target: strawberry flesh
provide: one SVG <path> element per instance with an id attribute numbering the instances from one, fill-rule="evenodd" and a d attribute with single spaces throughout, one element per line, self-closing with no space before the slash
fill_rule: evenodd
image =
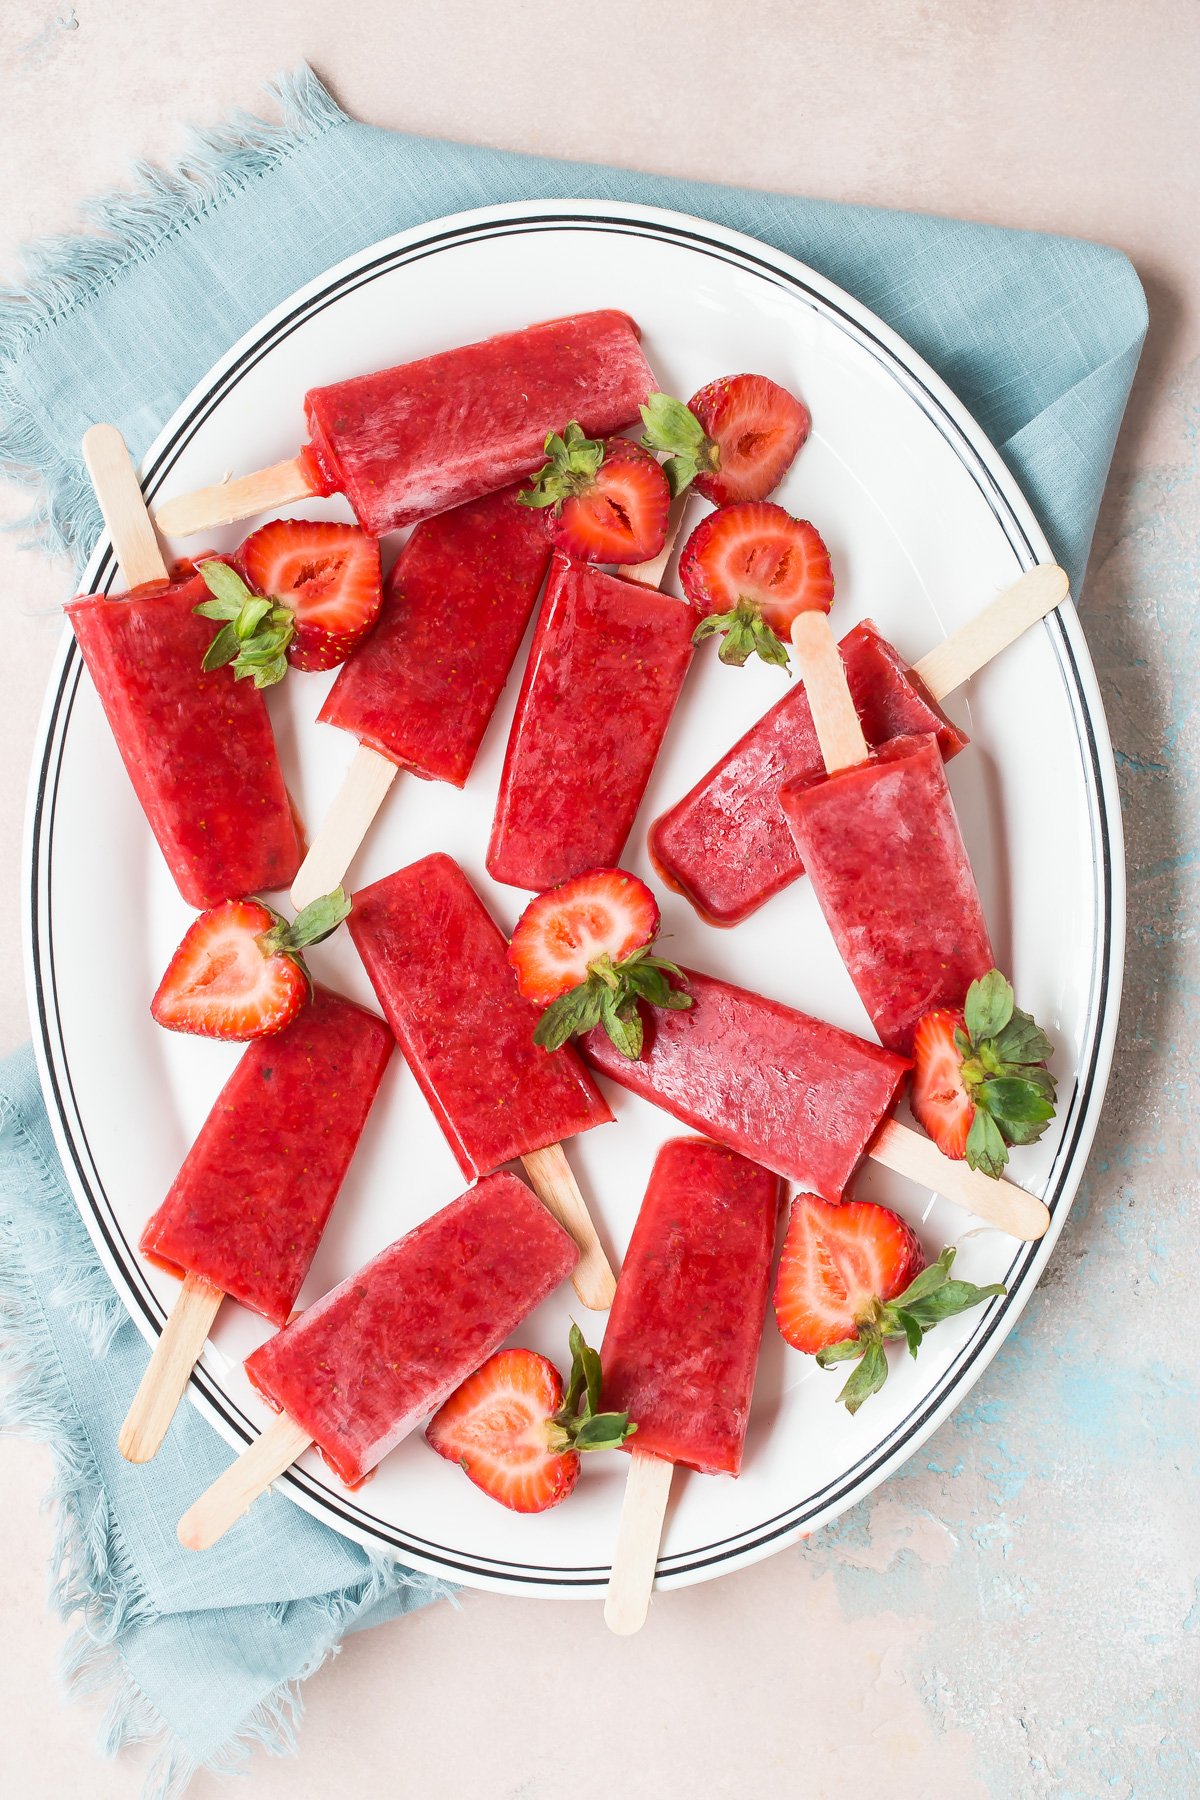
<path id="1" fill-rule="evenodd" d="M 633 565 L 655 558 L 665 543 L 671 491 L 657 458 L 628 439 L 618 438 L 605 443 L 602 464 L 588 487 L 564 500 L 560 510 L 548 512 L 548 530 L 555 546 L 579 561 Z"/>
<path id="2" fill-rule="evenodd" d="M 226 901 L 200 915 L 190 927 L 171 960 L 150 1006 L 154 1019 L 168 1029 L 229 1041 L 246 1041 L 274 1033 L 290 1023 L 308 998 L 309 986 L 304 971 L 287 955 L 264 955 L 257 939 L 277 923 L 275 915 L 256 901 Z"/>
<path id="3" fill-rule="evenodd" d="M 913 1045 L 914 1068 L 909 1099 L 915 1117 L 945 1156 L 958 1161 L 965 1158 L 968 1138 L 976 1110 L 961 1075 L 962 1055 L 954 1040 L 955 1031 L 964 1030 L 963 1014 L 950 1009 L 938 1009 L 923 1016 L 916 1026 Z"/>
<path id="4" fill-rule="evenodd" d="M 575 1488 L 581 1459 L 576 1451 L 556 1452 L 549 1448 L 549 1422 L 563 1402 L 564 1390 L 560 1374 L 546 1358 L 528 1349 L 513 1348 L 495 1353 L 448 1398 L 426 1427 L 426 1440 L 439 1455 L 460 1465 L 471 1481 L 489 1496 L 518 1513 L 540 1512 L 561 1502 Z"/>
<path id="5" fill-rule="evenodd" d="M 809 434 L 812 419 L 806 406 L 785 389 L 763 376 L 743 374 L 710 382 L 690 399 L 689 408 L 716 447 L 716 469 L 699 471 L 694 479 L 696 488 L 715 504 L 763 500 L 780 484 Z"/>
<path id="6" fill-rule="evenodd" d="M 875 1299 L 886 1301 L 901 1293 L 925 1266 L 925 1255 L 913 1230 L 891 1210 L 867 1201 L 833 1204 L 804 1193 L 794 1199 L 778 1273 L 774 1303 L 778 1326 L 787 1343 L 812 1355 L 855 1334 Z"/>
<path id="7" fill-rule="evenodd" d="M 745 605 L 754 609 L 781 640 L 787 640 L 794 617 L 806 610 L 829 611 L 835 589 L 829 552 L 814 526 L 789 514 L 784 508 L 769 502 L 743 502 L 721 508 L 702 520 L 690 536 L 680 559 L 679 576 L 688 598 L 707 615 L 725 615 Z"/>
<path id="8" fill-rule="evenodd" d="M 514 931 L 508 954 L 524 997 L 544 1006 L 587 980 L 591 965 L 606 954 L 615 965 L 653 941 L 659 927 L 659 910 L 652 892 L 639 879 L 620 869 L 592 870 L 539 896 L 527 907 Z"/>
<path id="9" fill-rule="evenodd" d="M 293 610 L 295 631 L 286 653 L 291 666 L 311 672 L 331 668 L 343 662 L 376 622 L 383 601 L 379 543 L 357 527 L 337 522 L 282 519 L 269 522 L 245 540 L 237 554 L 237 564 L 248 583 L 258 592 Z"/>

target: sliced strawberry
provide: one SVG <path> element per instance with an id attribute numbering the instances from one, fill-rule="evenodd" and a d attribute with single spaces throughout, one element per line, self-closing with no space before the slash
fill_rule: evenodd
<path id="1" fill-rule="evenodd" d="M 534 1032 L 534 1042 L 551 1052 L 601 1022 L 615 1046 L 632 1061 L 641 1055 L 643 1023 L 638 1002 L 671 1009 L 687 1009 L 693 1002 L 670 978 L 684 979 L 678 966 L 650 954 L 661 917 L 652 892 L 636 877 L 620 869 L 599 869 L 585 873 L 533 900 L 518 922 L 508 952 L 522 995 L 546 1008 Z"/>
<path id="2" fill-rule="evenodd" d="M 545 1357 L 524 1348 L 498 1351 L 451 1395 L 428 1424 L 425 1435 L 430 1446 L 446 1459 L 459 1463 L 471 1481 L 496 1500 L 518 1512 L 538 1512 L 560 1503 L 575 1488 L 581 1461 L 576 1451 L 551 1452 L 546 1427 L 563 1400 L 563 1383 L 557 1370 Z"/>
<path id="3" fill-rule="evenodd" d="M 348 914 L 351 904 L 342 889 L 309 904 L 290 925 L 262 903 L 254 900 L 225 901 L 201 914 L 189 928 L 171 960 L 151 1003 L 152 1017 L 168 1029 L 231 1041 L 245 1041 L 278 1032 L 293 1020 L 311 993 L 311 981 L 300 950 L 327 937 Z"/>
<path id="4" fill-rule="evenodd" d="M 719 653 L 722 660 L 741 667 L 751 653 L 785 667 L 788 661 L 787 641 L 794 618 L 805 610 L 829 611 L 835 590 L 829 552 L 815 527 L 769 502 L 743 502 L 718 509 L 701 521 L 689 538 L 680 559 L 679 576 L 689 600 L 707 615 L 696 629 L 695 642 L 720 631 L 724 634 Z"/>
<path id="5" fill-rule="evenodd" d="M 913 1230 L 890 1209 L 868 1202 L 829 1203 L 809 1194 L 794 1199 L 776 1284 L 775 1311 L 781 1334 L 795 1348 L 816 1355 L 821 1368 L 849 1360 L 857 1364 L 836 1398 L 852 1413 L 884 1385 L 889 1371 L 884 1344 L 903 1337 L 914 1358 L 925 1334 L 940 1322 L 1007 1290 L 1001 1284 L 982 1287 L 950 1277 L 956 1249 L 947 1246 L 931 1266 Z"/>
<path id="6" fill-rule="evenodd" d="M 776 1285 L 775 1310 L 782 1336 L 795 1348 L 812 1354 L 854 1333 L 862 1321 L 870 1317 L 874 1299 L 889 1300 L 902 1290 L 925 1265 L 924 1253 L 912 1229 L 892 1211 L 873 1203 L 848 1201 L 836 1205 L 803 1193 L 793 1203 Z"/>
<path id="7" fill-rule="evenodd" d="M 249 584 L 260 594 L 291 610 L 294 632 L 286 648 L 287 660 L 296 668 L 308 671 L 329 669 L 343 662 L 375 624 L 383 602 L 379 542 L 356 526 L 330 521 L 283 519 L 270 522 L 244 540 L 236 559 Z"/>
<path id="8" fill-rule="evenodd" d="M 552 433 L 546 439 L 547 462 L 520 496 L 521 504 L 548 509 L 548 531 L 556 547 L 579 560 L 633 565 L 658 556 L 665 542 L 671 494 L 666 477 L 656 458 L 628 439 L 588 440 L 574 421 L 560 435 Z"/>
<path id="9" fill-rule="evenodd" d="M 1038 1141 L 1056 1112 L 1056 1079 L 1046 1065 L 1053 1054 L 1053 1043 L 1030 1015 L 1016 1007 L 1013 987 L 995 967 L 969 985 L 961 1014 L 946 1008 L 924 1015 L 915 1031 L 911 1102 L 915 1115 L 946 1156 L 966 1161 L 992 1178 L 999 1178 L 1009 1159 L 1009 1147 Z"/>
<path id="10" fill-rule="evenodd" d="M 572 1369 L 566 1393 L 558 1371 L 543 1355 L 517 1347 L 496 1352 L 446 1400 L 425 1429 L 426 1441 L 443 1457 L 459 1464 L 470 1479 L 492 1498 L 520 1513 L 538 1512 L 560 1503 L 573 1490 L 579 1475 L 581 1452 L 619 1446 L 636 1428 L 625 1414 L 596 1414 L 601 1382 L 600 1360 L 574 1325 L 571 1331 Z"/>
<path id="11" fill-rule="evenodd" d="M 659 908 L 651 890 L 636 877 L 620 869 L 592 870 L 538 896 L 524 911 L 512 936 L 508 959 L 516 970 L 521 994 L 544 1006 L 587 979 L 593 962 L 606 955 L 615 965 L 652 942 L 660 924 Z"/>
<path id="12" fill-rule="evenodd" d="M 914 1115 L 945 1156 L 958 1161 L 965 1158 L 967 1141 L 975 1116 L 975 1106 L 962 1079 L 962 1054 L 955 1042 L 955 1032 L 963 1030 L 963 1014 L 945 1008 L 924 1015 L 915 1029 L 913 1049 L 914 1069 L 911 1079 L 910 1102 Z"/>
<path id="13" fill-rule="evenodd" d="M 716 505 L 765 499 L 779 485 L 809 434 L 812 419 L 805 405 L 785 389 L 763 376 L 743 374 L 712 381 L 696 393 L 686 407 L 666 394 L 654 393 L 641 409 L 646 428 L 644 447 L 668 454 L 665 469 L 673 495 L 692 484 Z"/>

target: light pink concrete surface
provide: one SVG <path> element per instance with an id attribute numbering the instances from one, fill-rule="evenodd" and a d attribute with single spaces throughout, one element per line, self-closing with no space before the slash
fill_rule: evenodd
<path id="1" fill-rule="evenodd" d="M 0 257 L 13 275 L 23 239 L 72 226 L 77 198 L 120 183 L 134 155 L 170 156 L 183 120 L 218 120 L 235 103 L 256 106 L 264 78 L 307 57 L 352 113 L 410 131 L 1095 237 L 1129 253 L 1150 295 L 1151 334 L 1099 531 L 1088 596 L 1116 741 L 1138 747 L 1144 716 L 1137 672 L 1123 683 L 1126 597 L 1155 614 L 1143 580 L 1158 531 L 1157 500 L 1188 490 L 1174 524 L 1176 624 L 1195 600 L 1187 551 L 1199 525 L 1194 464 L 1200 237 L 1200 32 L 1191 0 L 1013 0 L 1004 8 L 958 0 L 810 0 L 804 7 L 700 0 L 683 9 L 619 0 L 584 9 L 511 2 L 416 6 L 409 0 L 194 0 L 187 8 L 129 0 L 75 6 L 10 0 L 0 10 Z M 661 1795 L 837 1797 L 870 1786 L 898 1800 L 1049 1793 L 1181 1796 L 1200 1790 L 1166 1746 L 1174 1733 L 1137 1710 L 1164 1641 L 1195 1703 L 1194 1532 L 1149 1517 L 1137 1478 L 1066 1458 L 1012 1518 L 995 1566 L 950 1583 L 980 1505 L 1006 1493 L 998 1451 L 959 1419 L 844 1529 L 738 1575 L 661 1600 L 641 1639 L 608 1639 L 595 1607 L 471 1595 L 355 1639 L 307 1688 L 300 1760 L 256 1760 L 243 1794 L 304 1796 L 356 1789 L 421 1798 Z M 139 1791 L 138 1757 L 107 1765 L 94 1752 L 95 1711 L 63 1701 L 53 1673 L 64 1632 L 45 1610 L 47 1455 L 18 1442 L 0 1442 L 0 1510 L 7 1540 L 0 1594 L 0 1794 L 117 1798 Z M 0 1051 L 28 1037 L 15 922 L 25 773 L 70 573 L 0 537 L 0 590 L 4 597 L 0 826 Z M 1112 1220 L 1125 1204 L 1130 1143 L 1163 1153 L 1153 1033 L 1094 1158 L 1095 1217 Z M 1023 1330 L 1025 1349 L 1059 1350 L 1053 1312 L 1074 1261 L 1098 1257 L 1103 1294 L 1125 1294 L 1120 1251 L 1088 1240 L 1088 1210 L 1071 1225 Z M 1037 1408 L 1040 1373 L 1002 1355 L 975 1392 L 974 1410 Z M 1131 831 L 1133 874 L 1185 855 L 1177 826 Z M 1137 1621 L 1142 1687 L 1096 1620 Z M 951 1508 L 945 1500 L 958 1448 L 970 1463 Z M 0 515 L 18 517 L 22 495 L 0 486 Z M 1104 1730 L 1106 1750 L 1092 1755 L 1085 1734 Z M 1133 1004 L 1156 984 L 1148 961 Z M 215 1795 L 217 1781 L 199 1777 L 193 1795 Z"/>

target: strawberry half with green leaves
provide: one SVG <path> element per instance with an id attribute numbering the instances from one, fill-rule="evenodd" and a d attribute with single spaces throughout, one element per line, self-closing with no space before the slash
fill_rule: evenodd
<path id="1" fill-rule="evenodd" d="M 213 597 L 194 610 L 221 625 L 203 660 L 206 671 L 232 663 L 235 678 L 251 678 L 260 689 L 281 681 L 289 665 L 304 671 L 319 671 L 340 665 L 375 624 L 383 602 L 378 542 L 356 527 L 331 521 L 274 520 L 247 538 L 237 553 L 237 568 L 221 557 L 200 560 L 196 565 Z"/>
<path id="2" fill-rule="evenodd" d="M 679 576 L 687 598 L 706 616 L 697 627 L 692 640 L 697 643 L 718 632 L 724 635 L 718 654 L 723 662 L 741 667 L 752 653 L 771 664 L 787 667 L 790 659 L 786 645 L 795 616 L 810 609 L 828 612 L 833 600 L 834 580 L 828 551 L 816 528 L 771 502 L 745 502 L 723 507 L 705 517 L 691 534 L 680 559 Z"/>
<path id="3" fill-rule="evenodd" d="M 891 1210 L 868 1201 L 832 1204 L 810 1194 L 794 1199 L 777 1279 L 774 1306 L 779 1329 L 789 1345 L 816 1356 L 821 1368 L 850 1359 L 859 1363 L 837 1396 L 852 1415 L 887 1379 L 886 1341 L 904 1338 L 914 1358 L 925 1334 L 938 1323 L 1007 1290 L 999 1285 L 983 1287 L 950 1278 L 956 1250 L 948 1246 L 931 1266 L 913 1230 Z"/>
<path id="4" fill-rule="evenodd" d="M 671 494 L 666 477 L 655 457 L 629 439 L 588 440 L 577 422 L 570 422 L 561 435 L 551 432 L 544 443 L 548 460 L 517 498 L 525 506 L 550 509 L 548 531 L 555 546 L 580 561 L 634 565 L 658 557 L 665 543 Z"/>
<path id="5" fill-rule="evenodd" d="M 1054 1045 L 1029 1014 L 1016 1008 L 1013 987 L 996 968 L 970 986 L 962 1014 L 943 1008 L 922 1017 L 914 1034 L 911 1106 L 916 1117 L 944 1154 L 998 1179 L 1009 1159 L 1009 1147 L 1037 1141 L 1056 1114 L 1056 1081 L 1046 1065 Z"/>
<path id="6" fill-rule="evenodd" d="M 445 1459 L 459 1463 L 471 1481 L 491 1497 L 519 1513 L 539 1512 L 560 1503 L 575 1488 L 583 1452 L 619 1447 L 637 1428 L 624 1413 L 597 1413 L 601 1387 L 601 1365 L 598 1353 L 587 1345 L 577 1325 L 570 1332 L 572 1365 L 566 1393 L 559 1372 L 545 1357 L 527 1349 L 505 1349 L 494 1354 L 447 1399 L 425 1429 L 426 1441 Z"/>
<path id="7" fill-rule="evenodd" d="M 525 909 L 513 934 L 508 953 L 523 996 L 546 1008 L 534 1034 L 534 1042 L 551 1052 L 600 1023 L 620 1053 L 633 1061 L 640 1056 L 644 1036 L 639 1001 L 678 1011 L 692 1006 L 691 996 L 672 985 L 670 978 L 684 979 L 676 965 L 651 955 L 660 921 L 659 908 L 649 888 L 636 877 L 620 869 L 601 869 L 588 872 L 540 895 Z"/>
<path id="8" fill-rule="evenodd" d="M 291 1023 L 310 996 L 313 987 L 301 950 L 327 938 L 350 913 L 351 901 L 341 888 L 312 902 L 290 923 L 258 900 L 225 901 L 201 914 L 192 924 L 174 954 L 150 1005 L 154 1019 L 168 1029 L 229 1041 L 246 1041 L 275 1033 Z"/>
<path id="9" fill-rule="evenodd" d="M 812 419 L 807 407 L 788 391 L 764 376 L 743 374 L 712 381 L 696 393 L 687 405 L 665 394 L 655 392 L 640 409 L 646 430 L 641 442 L 649 450 L 666 453 L 665 471 L 673 497 L 694 483 L 700 493 L 717 505 L 766 499 L 781 482 L 809 434 Z"/>

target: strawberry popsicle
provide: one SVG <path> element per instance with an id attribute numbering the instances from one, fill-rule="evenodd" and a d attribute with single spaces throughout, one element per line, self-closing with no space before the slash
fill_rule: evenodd
<path id="1" fill-rule="evenodd" d="M 497 880 L 536 891 L 555 886 L 590 868 L 618 864 L 693 656 L 694 612 L 688 603 L 556 554 L 513 721 L 487 859 L 488 872 Z"/>
<path id="2" fill-rule="evenodd" d="M 516 1176 L 494 1173 L 405 1235 L 252 1354 L 245 1365 L 250 1379 L 271 1404 L 309 1432 L 325 1459 L 349 1488 L 358 1487 L 387 1453 L 495 1351 L 519 1322 L 569 1275 L 578 1257 L 572 1241 Z"/>
<path id="3" fill-rule="evenodd" d="M 201 576 L 147 583 L 122 596 L 85 595 L 68 602 L 66 612 L 139 801 L 184 900 L 202 910 L 224 899 L 288 886 L 300 865 L 300 848 L 263 695 L 250 681 L 235 681 L 230 668 L 202 669 L 213 627 L 193 609 L 211 596 Z"/>
<path id="4" fill-rule="evenodd" d="M 140 1248 L 150 1260 L 176 1274 L 195 1274 L 281 1327 L 291 1312 L 360 1137 L 393 1046 L 391 1031 L 376 1014 L 319 988 L 294 1021 L 281 1032 L 257 1039 L 246 1049 L 214 1105 L 167 1196 L 142 1233 Z"/>
<path id="5" fill-rule="evenodd" d="M 618 1052 L 600 1027 L 586 1034 L 584 1054 L 593 1067 L 688 1125 L 826 1200 L 838 1202 L 895 1098 L 910 1064 L 906 1059 L 766 997 L 689 969 L 683 970 L 693 1007 L 677 1011 L 643 1008 L 645 1037 L 641 1058 L 632 1062 Z"/>
<path id="6" fill-rule="evenodd" d="M 575 419 L 588 436 L 601 437 L 637 421 L 640 406 L 657 384 L 640 347 L 638 326 L 622 311 L 602 310 L 547 321 L 385 370 L 313 389 L 304 398 L 310 440 L 294 461 L 166 503 L 158 512 L 159 528 L 169 535 L 186 535 L 306 495 L 344 493 L 364 529 L 377 536 L 494 491 L 532 470 L 542 458 L 545 437 Z"/>
<path id="7" fill-rule="evenodd" d="M 809 774 L 786 782 L 780 791 L 780 805 L 845 964 L 883 1044 L 907 1056 L 911 1050 L 913 1033 L 922 1014 L 943 1007 L 960 1008 L 971 982 L 996 964 L 975 880 L 961 836 L 936 737 L 930 733 L 890 740 L 863 762 L 825 774 Z"/>
<path id="8" fill-rule="evenodd" d="M 465 1177 L 476 1179 L 519 1157 L 540 1195 L 577 1239 L 585 1258 L 576 1282 L 585 1303 L 608 1305 L 613 1278 L 559 1146 L 562 1139 L 612 1120 L 611 1112 L 574 1050 L 547 1053 L 532 1041 L 540 1011 L 521 997 L 507 959 L 507 942 L 460 868 L 449 856 L 438 852 L 357 893 L 349 929 L 391 1026 Z"/>
<path id="9" fill-rule="evenodd" d="M 282 1413 L 185 1514 L 177 1530 L 182 1545 L 197 1550 L 209 1547 L 312 1442 L 348 1488 L 358 1487 L 397 1444 L 495 1351 L 507 1336 L 573 1269 L 576 1247 L 516 1177 L 496 1173 L 411 1230 L 247 1358 L 246 1373 L 271 1406 Z"/>
<path id="10" fill-rule="evenodd" d="M 520 645 L 549 561 L 550 548 L 541 516 L 516 503 L 516 489 L 510 488 L 422 522 L 412 533 L 388 577 L 381 619 L 358 651 L 343 665 L 318 718 L 349 732 L 394 763 L 420 776 L 463 787 Z"/>
<path id="11" fill-rule="evenodd" d="M 739 1474 L 768 1295 L 778 1215 L 785 1189 L 778 1175 L 703 1137 L 671 1139 L 659 1152 L 624 1261 L 602 1347 L 604 1409 L 628 1412 L 639 1428 L 627 1448 L 708 1473 Z"/>
<path id="12" fill-rule="evenodd" d="M 800 857 L 778 802 L 778 789 L 787 777 L 822 773 L 824 768 L 804 688 L 797 682 L 650 831 L 648 846 L 652 860 L 665 881 L 715 925 L 736 925 L 802 873 Z M 949 759 L 969 741 L 939 708 L 921 681 L 870 621 L 863 621 L 842 639 L 839 649 L 866 739 L 875 746 L 895 737 L 930 731 L 937 733 L 943 756 Z"/>

